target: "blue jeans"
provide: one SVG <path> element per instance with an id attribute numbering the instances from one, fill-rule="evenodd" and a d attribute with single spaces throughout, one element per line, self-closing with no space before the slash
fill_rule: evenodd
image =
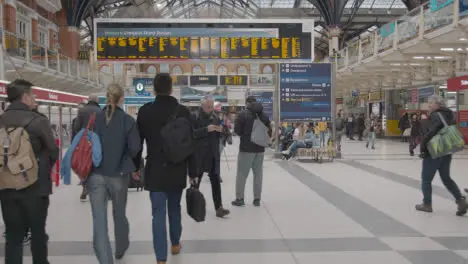
<path id="1" fill-rule="evenodd" d="M 326 131 L 320 131 L 319 135 L 320 137 L 320 146 L 326 146 Z"/>
<path id="2" fill-rule="evenodd" d="M 114 223 L 115 243 L 116 254 L 122 254 L 129 248 L 129 224 L 126 215 L 126 209 L 128 189 L 129 175 L 123 176 L 119 175 L 114 177 L 103 176 L 98 174 L 93 174 L 86 180 L 92 212 L 93 224 L 93 245 L 96 256 L 100 264 L 113 264 L 114 258 L 109 239 L 107 218 L 108 212 L 107 208 L 109 195 L 112 201 L 112 209 Z"/>
<path id="3" fill-rule="evenodd" d="M 291 155 L 292 154 L 294 155 L 297 151 L 298 148 L 306 148 L 306 144 L 305 141 L 301 140 L 297 140 L 293 142 L 290 147 L 291 151 Z"/>
<path id="4" fill-rule="evenodd" d="M 373 148 L 375 144 L 375 132 L 368 132 L 368 135 L 367 144 L 365 145 L 369 146 L 370 143 Z"/>
<path id="5" fill-rule="evenodd" d="M 461 199 L 462 195 L 460 190 L 458 186 L 453 180 L 450 176 L 450 169 L 452 157 L 451 155 L 447 155 L 436 159 L 433 159 L 429 157 L 423 159 L 422 166 L 422 181 L 423 203 L 426 204 L 432 204 L 432 182 L 437 171 L 439 172 L 441 180 L 444 185 L 447 189 L 454 197 L 457 201 Z"/>
<path id="6" fill-rule="evenodd" d="M 182 190 L 178 191 L 168 192 L 150 192 L 150 198 L 152 206 L 152 210 L 153 246 L 157 260 L 163 262 L 167 261 L 168 248 L 167 243 L 166 213 L 166 210 L 169 220 L 169 232 L 171 243 L 174 246 L 179 245 L 182 231 L 181 214 L 181 208 L 180 201 L 181 203 Z"/>

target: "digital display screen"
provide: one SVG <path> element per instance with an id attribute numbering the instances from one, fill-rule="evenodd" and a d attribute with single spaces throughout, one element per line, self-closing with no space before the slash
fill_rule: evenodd
<path id="1" fill-rule="evenodd" d="M 174 59 L 178 60 L 191 59 L 261 59 L 292 60 L 296 59 L 303 60 L 311 59 L 312 40 L 310 32 L 302 32 L 302 23 L 280 24 L 233 24 L 231 28 L 223 24 L 215 24 L 213 28 L 207 28 L 203 25 L 177 23 L 168 28 L 168 24 L 152 23 L 131 23 L 109 22 L 97 22 L 97 34 L 95 42 L 97 59 L 103 61 L 134 60 L 167 60 Z"/>
<path id="2" fill-rule="evenodd" d="M 247 86 L 248 84 L 248 77 L 245 75 L 221 75 L 220 78 L 220 85 L 242 86 Z"/>
<path id="3" fill-rule="evenodd" d="M 164 59 L 303 59 L 307 58 L 307 54 L 302 47 L 303 43 L 299 37 L 272 38 L 244 37 L 225 37 L 221 38 L 217 37 L 158 37 L 97 37 L 97 60 L 104 60 Z M 308 55 L 310 59 L 310 49 Z"/>

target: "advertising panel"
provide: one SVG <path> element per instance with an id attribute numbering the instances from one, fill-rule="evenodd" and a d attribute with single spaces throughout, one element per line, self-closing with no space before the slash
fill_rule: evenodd
<path id="1" fill-rule="evenodd" d="M 309 121 L 316 120 L 331 121 L 331 77 L 332 71 L 331 64 L 319 63 L 282 63 L 280 66 L 280 117 L 281 121 Z"/>
<path id="2" fill-rule="evenodd" d="M 227 86 L 193 86 L 189 87 L 188 86 L 184 87 L 181 87 L 180 94 L 180 103 L 189 102 L 200 102 L 203 97 L 208 95 L 212 95 L 216 101 L 223 102 L 223 103 L 227 102 Z"/>
<path id="3" fill-rule="evenodd" d="M 267 86 L 274 85 L 275 82 L 274 75 L 251 75 L 249 79 L 250 79 L 250 85 L 253 86 Z"/>
<path id="4" fill-rule="evenodd" d="M 271 91 L 256 91 L 252 92 L 248 92 L 250 96 L 254 96 L 256 98 L 257 102 L 261 103 L 263 107 L 263 111 L 269 118 L 271 121 L 273 118 L 273 92 Z"/>

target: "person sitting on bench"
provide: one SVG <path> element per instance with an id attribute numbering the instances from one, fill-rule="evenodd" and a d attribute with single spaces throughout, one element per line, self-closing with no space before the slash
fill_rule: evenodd
<path id="1" fill-rule="evenodd" d="M 283 151 L 282 150 L 282 154 L 288 156 L 292 156 L 296 154 L 298 148 L 311 148 L 315 143 L 313 142 L 317 140 L 317 138 L 313 131 L 313 128 L 309 126 L 307 131 L 304 136 L 304 140 L 296 140 L 291 144 L 287 150 Z"/>

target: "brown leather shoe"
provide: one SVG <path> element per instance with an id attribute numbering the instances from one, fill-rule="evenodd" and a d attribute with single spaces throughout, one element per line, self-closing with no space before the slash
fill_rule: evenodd
<path id="1" fill-rule="evenodd" d="M 422 203 L 424 204 L 419 204 L 415 206 L 415 209 L 418 211 L 429 212 L 429 213 L 433 212 L 432 205 L 428 204 L 426 204 Z"/>
<path id="2" fill-rule="evenodd" d="M 174 255 L 178 255 L 180 253 L 181 249 L 181 245 L 179 244 L 180 245 L 175 245 L 171 247 L 171 254 Z"/>

